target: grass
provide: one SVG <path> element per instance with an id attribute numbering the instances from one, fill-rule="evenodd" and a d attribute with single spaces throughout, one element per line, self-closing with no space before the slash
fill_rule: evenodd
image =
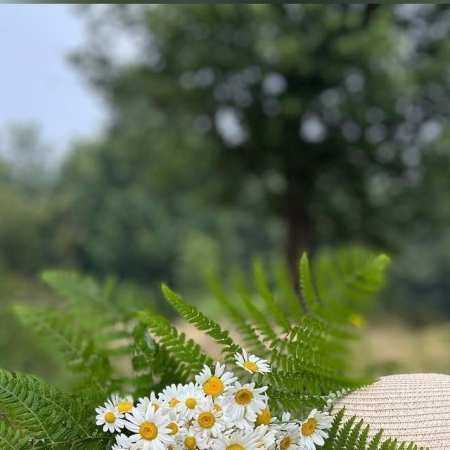
<path id="1" fill-rule="evenodd" d="M 354 345 L 354 370 L 360 373 L 364 373 L 376 376 L 397 373 L 427 372 L 450 373 L 450 324 L 432 324 L 418 328 L 398 321 L 384 321 L 367 327 L 362 330 L 362 339 Z"/>

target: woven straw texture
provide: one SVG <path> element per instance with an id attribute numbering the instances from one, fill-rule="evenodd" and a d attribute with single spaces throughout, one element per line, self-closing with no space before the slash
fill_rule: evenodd
<path id="1" fill-rule="evenodd" d="M 413 441 L 420 446 L 427 447 L 431 450 L 440 449 L 450 449 L 450 376 L 438 374 L 406 374 L 381 377 L 378 381 L 367 387 L 351 393 L 336 403 L 334 410 L 336 412 L 344 407 L 346 408 L 345 414 L 347 417 L 356 416 L 363 419 L 371 428 L 371 437 L 380 429 L 384 429 L 384 436 L 397 438 L 401 441 Z"/>

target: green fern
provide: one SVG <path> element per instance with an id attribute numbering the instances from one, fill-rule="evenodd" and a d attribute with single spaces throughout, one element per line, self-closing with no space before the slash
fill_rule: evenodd
<path id="1" fill-rule="evenodd" d="M 0 415 L 0 448 L 4 450 L 18 450 L 26 448 L 30 448 L 31 444 L 30 440 L 26 433 L 7 423 L 3 421 L 2 415 Z"/>
<path id="2" fill-rule="evenodd" d="M 306 284 L 305 294 L 314 297 L 308 301 L 313 310 L 331 322 L 347 322 L 353 313 L 364 313 L 371 309 L 374 294 L 378 292 L 384 283 L 384 274 L 390 262 L 389 258 L 383 254 L 374 256 L 370 251 L 356 247 L 351 248 L 344 248 L 336 250 L 332 253 L 328 250 L 324 250 L 315 258 L 312 271 L 308 268 L 309 264 L 308 259 L 304 256 L 301 264 L 301 274 L 302 284 Z M 315 274 L 315 284 L 312 279 L 311 273 Z M 315 290 L 314 284 L 318 287 Z M 306 274 L 302 274 L 304 270 Z"/>
<path id="3" fill-rule="evenodd" d="M 334 277 L 331 284 L 320 276 L 318 287 L 314 286 L 312 272 L 306 255 L 301 260 L 301 293 L 307 304 L 309 312 L 303 312 L 299 306 L 293 319 L 284 312 L 285 306 L 270 288 L 269 279 L 259 260 L 254 263 L 253 272 L 256 295 L 250 291 L 241 277 L 235 278 L 234 285 L 242 304 L 242 310 L 230 299 L 216 278 L 209 276 L 209 284 L 221 306 L 242 334 L 243 341 L 260 350 L 259 354 L 270 359 L 273 372 L 262 381 L 270 386 L 269 392 L 273 409 L 278 412 L 287 409 L 300 414 L 310 407 L 323 407 L 323 397 L 328 392 L 343 389 L 353 389 L 369 381 L 350 378 L 345 372 L 348 355 L 348 342 L 357 336 L 348 321 L 347 304 L 342 305 L 344 312 L 333 317 L 333 322 L 328 320 L 326 307 L 337 308 L 336 302 L 322 300 L 322 292 L 327 300 L 332 293 L 343 292 L 349 294 L 354 288 L 359 294 L 366 279 L 368 287 L 364 290 L 365 304 L 360 310 L 368 309 L 369 293 L 373 294 L 383 283 L 382 271 L 386 268 L 386 258 L 371 256 L 369 252 L 353 249 L 348 253 L 340 251 L 337 258 L 344 260 L 343 267 L 348 271 L 342 279 Z M 166 299 L 184 319 L 214 339 L 221 347 L 226 361 L 232 360 L 233 354 L 241 348 L 220 325 L 187 303 L 177 294 L 163 284 L 163 292 Z M 153 334 L 160 338 L 163 346 L 165 338 L 170 343 L 171 335 L 165 330 L 152 329 Z M 167 350 L 172 356 L 185 353 L 184 348 L 173 345 Z M 319 258 L 319 268 L 326 267 L 333 263 L 331 259 L 326 255 Z M 291 302 L 296 293 L 290 292 Z M 297 295 L 298 306 L 302 302 Z"/>
<path id="4" fill-rule="evenodd" d="M 158 338 L 158 343 L 160 347 L 164 348 L 167 352 L 178 364 L 178 372 L 179 380 L 185 382 L 192 378 L 192 376 L 200 371 L 204 365 L 212 365 L 213 361 L 209 356 L 204 353 L 200 346 L 191 339 L 186 339 L 185 333 L 180 333 L 176 328 L 172 326 L 168 320 L 161 316 L 157 316 L 146 313 L 140 313 L 140 322 L 146 325 L 149 332 Z"/>
<path id="5" fill-rule="evenodd" d="M 342 409 L 335 414 L 331 429 L 329 431 L 328 436 L 322 450 L 426 450 L 425 448 L 419 447 L 413 443 L 398 442 L 397 440 L 389 438 L 383 440 L 383 431 L 381 430 L 370 439 L 369 438 L 370 427 L 361 420 L 357 421 L 356 417 L 352 417 L 344 421 L 344 410 Z"/>
<path id="6" fill-rule="evenodd" d="M 149 333 L 147 320 L 143 320 L 143 322 L 136 325 L 133 331 L 133 351 L 131 360 L 134 373 L 134 377 L 132 381 L 134 390 L 133 394 L 137 398 L 148 395 L 149 387 L 156 392 L 161 391 L 163 387 L 186 379 L 186 375 L 183 371 L 183 367 L 170 355 L 166 349 L 157 343 Z"/>
<path id="7" fill-rule="evenodd" d="M 246 286 L 244 281 L 238 279 L 236 282 L 236 290 L 245 309 L 242 313 L 243 315 L 243 320 L 245 320 L 252 324 L 253 328 L 258 332 L 262 340 L 266 346 L 278 338 L 276 331 L 265 313 L 261 310 L 261 306 L 257 304 L 256 300 Z"/>
<path id="8" fill-rule="evenodd" d="M 111 376 L 113 372 L 110 363 L 107 350 L 99 348 L 94 341 L 91 334 L 87 334 L 71 315 L 65 312 L 48 308 L 40 308 L 22 305 L 15 305 L 13 310 L 24 326 L 33 330 L 63 356 L 66 366 L 75 372 L 81 375 L 86 384 L 94 385 L 101 395 L 105 396 L 115 388 L 113 385 L 114 381 Z"/>
<path id="9" fill-rule="evenodd" d="M 162 287 L 162 291 L 166 299 L 183 318 L 200 330 L 204 332 L 208 335 L 218 344 L 222 347 L 222 351 L 224 355 L 225 360 L 229 361 L 233 359 L 233 355 L 241 350 L 240 346 L 234 342 L 230 336 L 228 331 L 222 329 L 220 325 L 213 320 L 208 318 L 195 307 L 184 302 L 180 296 L 178 295 L 167 286 L 163 284 Z"/>
<path id="10" fill-rule="evenodd" d="M 253 271 L 256 289 L 259 295 L 263 300 L 265 304 L 266 310 L 270 317 L 273 317 L 275 324 L 279 326 L 282 331 L 289 332 L 290 328 L 290 322 L 287 316 L 275 299 L 273 293 L 269 287 L 266 271 L 263 268 L 261 261 L 255 259 L 253 266 Z"/>
<path id="11" fill-rule="evenodd" d="M 236 305 L 238 301 L 236 297 L 230 297 L 230 294 L 226 292 L 217 277 L 210 273 L 207 279 L 208 285 L 211 291 L 217 300 L 221 308 L 230 321 L 234 324 L 242 339 L 247 349 L 263 357 L 269 357 L 270 353 L 269 349 L 265 344 L 253 325 L 249 323 L 248 319 L 244 316 Z"/>
<path id="12" fill-rule="evenodd" d="M 63 393 L 35 377 L 0 371 L 0 449 L 84 449 L 99 450 L 111 447 L 111 439 L 95 430 L 93 410 L 99 400 L 115 390 L 132 392 L 137 398 L 153 390 L 158 391 L 168 384 L 191 381 L 204 365 L 212 365 L 212 358 L 196 343 L 177 330 L 169 321 L 150 309 L 132 313 L 127 300 L 122 305 L 121 294 L 113 280 L 98 284 L 90 278 L 63 272 L 46 272 L 42 278 L 64 299 L 60 308 L 35 307 L 16 305 L 14 311 L 24 325 L 33 330 L 61 354 L 67 367 L 77 374 L 77 382 L 69 393 Z M 257 382 L 269 385 L 270 408 L 276 414 L 284 410 L 300 415 L 314 407 L 323 408 L 329 391 L 355 388 L 368 381 L 355 379 L 348 374 L 349 345 L 358 335 L 357 330 L 351 323 L 351 314 L 369 312 L 375 294 L 382 285 L 388 261 L 385 256 L 375 256 L 366 250 L 353 249 L 320 253 L 311 264 L 305 254 L 300 260 L 300 293 L 293 289 L 286 266 L 278 263 L 273 273 L 264 268 L 260 260 L 253 263 L 252 283 L 245 282 L 242 275 L 233 278 L 230 291 L 219 277 L 210 275 L 207 281 L 213 296 L 240 336 L 236 339 L 215 320 L 206 316 L 165 285 L 161 287 L 165 299 L 182 318 L 211 338 L 221 350 L 225 361 L 230 362 L 242 346 L 270 360 L 273 372 L 258 376 Z M 338 412 L 323 450 L 416 450 L 417 446 L 383 439 L 381 432 L 370 439 L 369 428 L 357 419 L 344 420 L 343 412 Z M 132 367 L 133 374 L 124 372 L 120 367 Z"/>
<path id="13" fill-rule="evenodd" d="M 92 427 L 93 423 L 86 422 L 86 405 L 80 405 L 77 400 L 60 392 L 55 388 L 32 376 L 8 372 L 0 369 L 0 406 L 5 415 L 5 419 L 0 436 L 4 440 L 12 437 L 17 448 L 53 449 L 72 448 L 83 448 L 78 443 L 90 444 L 108 441 L 107 437 L 101 435 Z"/>

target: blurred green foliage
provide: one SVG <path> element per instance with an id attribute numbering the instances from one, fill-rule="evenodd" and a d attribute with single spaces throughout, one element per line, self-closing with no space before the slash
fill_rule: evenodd
<path id="1" fill-rule="evenodd" d="M 39 374 L 54 382 L 60 382 L 65 379 L 61 364 L 54 357 L 51 352 L 47 352 L 44 348 L 36 344 L 36 340 L 29 330 L 21 326 L 11 308 L 13 304 L 33 302 L 37 304 L 46 305 L 52 304 L 53 295 L 40 284 L 27 277 L 22 277 L 15 274 L 2 272 L 0 280 L 0 366 L 7 367 L 11 370 L 19 370 Z"/>
<path id="2" fill-rule="evenodd" d="M 205 202 L 238 206 L 249 185 L 261 192 L 251 208 L 265 207 L 269 217 L 277 217 L 287 230 L 282 237 L 290 261 L 294 264 L 301 248 L 314 249 L 322 243 L 356 240 L 378 246 L 398 249 L 407 227 L 411 234 L 422 227 L 432 228 L 448 220 L 448 212 L 431 208 L 429 200 L 446 202 L 448 172 L 449 154 L 444 143 L 445 119 L 449 112 L 448 68 L 450 49 L 447 37 L 449 11 L 447 6 L 405 7 L 366 5 L 237 5 L 191 6 L 119 6 L 105 10 L 87 9 L 87 16 L 93 32 L 88 46 L 73 57 L 76 64 L 111 105 L 112 119 L 104 150 L 97 160 L 104 166 L 117 144 L 128 161 L 139 161 L 143 166 L 116 163 L 116 184 L 128 186 L 144 171 L 146 179 L 154 179 L 156 166 L 158 179 L 171 178 L 169 192 L 201 189 Z M 127 62 L 110 49 L 114 34 L 122 33 L 139 41 L 138 52 Z M 443 196 L 436 188 L 438 184 L 446 190 Z"/>
<path id="3" fill-rule="evenodd" d="M 199 285 L 205 268 L 225 269 L 234 264 L 246 264 L 254 253 L 277 261 L 284 255 L 292 262 L 304 247 L 314 252 L 324 246 L 357 242 L 394 253 L 393 281 L 386 295 L 386 306 L 413 315 L 418 322 L 450 311 L 448 300 L 450 189 L 449 77 L 450 45 L 448 38 L 450 8 L 445 5 L 341 5 L 118 5 L 80 7 L 89 29 L 87 45 L 72 56 L 72 61 L 110 108 L 110 120 L 102 135 L 74 143 L 60 163 L 33 126 L 16 126 L 2 133 L 0 144 L 0 267 L 3 273 L 18 273 L 25 279 L 48 267 L 75 268 L 104 279 L 110 275 L 149 287 L 162 280 L 205 299 Z M 16 328 L 7 315 L 2 318 L 1 359 Z M 134 51 L 120 52 L 120 39 L 135 46 Z M 1 308 L 6 307 L 10 288 L 0 291 Z M 34 354 L 32 341 L 16 344 Z"/>

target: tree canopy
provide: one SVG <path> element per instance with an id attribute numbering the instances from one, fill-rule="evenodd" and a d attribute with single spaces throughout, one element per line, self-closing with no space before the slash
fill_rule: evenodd
<path id="1" fill-rule="evenodd" d="M 304 247 L 313 251 L 323 244 L 357 242 L 434 261 L 431 267 L 450 267 L 433 259 L 448 226 L 449 161 L 448 102 L 450 47 L 447 38 L 450 8 L 436 5 L 369 6 L 365 5 L 112 5 L 80 7 L 89 30 L 87 44 L 71 57 L 79 71 L 105 101 L 111 113 L 104 134 L 74 144 L 58 173 L 45 171 L 24 172 L 19 161 L 4 160 L 0 173 L 0 195 L 17 205 L 0 227 L 0 245 L 9 250 L 14 242 L 26 242 L 26 252 L 3 251 L 6 266 L 31 271 L 54 264 L 75 266 L 100 275 L 112 274 L 145 282 L 182 278 L 184 282 L 196 284 L 183 268 L 189 265 L 197 274 L 207 260 L 224 264 L 248 259 L 248 255 L 282 249 L 292 263 Z M 429 271 L 428 286 L 443 286 L 440 271 Z M 9 155 L 30 142 L 24 136 L 10 142 Z M 31 130 L 36 147 L 34 161 L 39 161 L 39 141 Z"/>
<path id="2" fill-rule="evenodd" d="M 112 118 L 107 144 L 96 160 L 105 166 L 119 144 L 121 162 L 114 165 L 123 178 L 111 173 L 110 181 L 116 186 L 133 185 L 142 177 L 144 184 L 157 183 L 168 193 L 199 192 L 202 199 L 227 204 L 239 202 L 249 185 L 257 185 L 266 208 L 286 226 L 286 247 L 289 260 L 294 261 L 302 248 L 314 248 L 320 241 L 355 240 L 391 247 L 407 225 L 423 217 L 426 204 L 413 199 L 423 191 L 429 167 L 448 163 L 449 154 L 435 143 L 444 133 L 444 119 L 448 109 L 448 64 L 450 48 L 445 34 L 447 7 L 374 7 L 359 5 L 300 5 L 190 6 L 150 6 L 114 7 L 100 17 L 94 8 L 88 16 L 95 32 L 88 46 L 75 57 L 80 68 L 111 106 Z M 116 55 L 105 40 L 101 24 L 116 19 L 117 28 L 140 41 L 139 50 L 128 62 Z"/>

